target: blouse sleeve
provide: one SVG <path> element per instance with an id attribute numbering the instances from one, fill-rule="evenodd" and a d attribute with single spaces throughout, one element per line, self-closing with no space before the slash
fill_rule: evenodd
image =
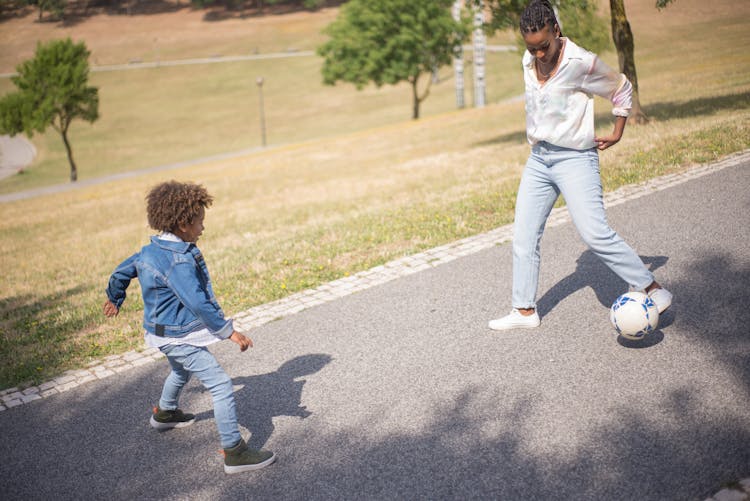
<path id="1" fill-rule="evenodd" d="M 613 107 L 612 113 L 617 116 L 628 117 L 632 104 L 632 95 L 633 89 L 631 84 L 624 75 L 615 71 L 608 66 L 597 57 L 594 57 L 593 63 L 588 73 L 584 78 L 583 91 L 600 96 L 607 99 L 612 103 Z"/>

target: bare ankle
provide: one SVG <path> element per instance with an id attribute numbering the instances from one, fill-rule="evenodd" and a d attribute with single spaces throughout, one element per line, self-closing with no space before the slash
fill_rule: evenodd
<path id="1" fill-rule="evenodd" d="M 534 308 L 518 308 L 518 311 L 524 316 L 529 316 L 534 314 L 535 310 Z"/>

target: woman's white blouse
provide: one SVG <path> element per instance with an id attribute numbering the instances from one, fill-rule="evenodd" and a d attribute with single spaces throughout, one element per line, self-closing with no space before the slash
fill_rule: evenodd
<path id="1" fill-rule="evenodd" d="M 624 75 L 613 70 L 592 53 L 576 45 L 570 39 L 566 39 L 560 64 L 556 73 L 542 85 L 538 82 L 535 69 L 535 57 L 525 50 L 522 62 L 524 71 L 527 132 L 528 141 L 532 145 L 542 141 L 566 148 L 582 150 L 596 147 L 594 127 L 594 94 L 612 101 L 614 115 L 628 117 L 632 103 L 632 86 Z"/>

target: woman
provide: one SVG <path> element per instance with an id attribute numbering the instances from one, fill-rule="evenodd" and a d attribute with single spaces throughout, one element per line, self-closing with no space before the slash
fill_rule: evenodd
<path id="1" fill-rule="evenodd" d="M 523 57 L 528 142 L 533 146 L 518 189 L 514 223 L 512 311 L 506 316 L 489 322 L 489 328 L 496 330 L 537 327 L 540 323 L 536 305 L 541 239 L 547 218 L 558 196 L 562 193 L 574 223 L 583 240 L 603 262 L 635 290 L 642 290 L 650 296 L 661 313 L 671 305 L 672 295 L 658 284 L 638 256 L 607 223 L 604 208 L 597 150 L 604 150 L 617 143 L 622 136 L 631 106 L 632 86 L 625 76 L 612 70 L 596 56 L 563 37 L 553 9 L 548 0 L 531 0 L 520 18 L 520 27 L 527 49 Z M 611 100 L 616 119 L 613 132 L 605 136 L 594 136 L 593 94 Z"/>

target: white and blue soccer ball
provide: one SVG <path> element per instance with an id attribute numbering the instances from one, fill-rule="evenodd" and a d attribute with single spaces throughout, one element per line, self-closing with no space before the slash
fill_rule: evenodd
<path id="1" fill-rule="evenodd" d="M 610 310 L 610 319 L 613 326 L 619 334 L 628 339 L 639 340 L 656 329 L 658 324 L 659 316 L 658 310 L 653 300 L 644 293 L 640 292 L 628 292 L 618 297 L 613 304 Z"/>

